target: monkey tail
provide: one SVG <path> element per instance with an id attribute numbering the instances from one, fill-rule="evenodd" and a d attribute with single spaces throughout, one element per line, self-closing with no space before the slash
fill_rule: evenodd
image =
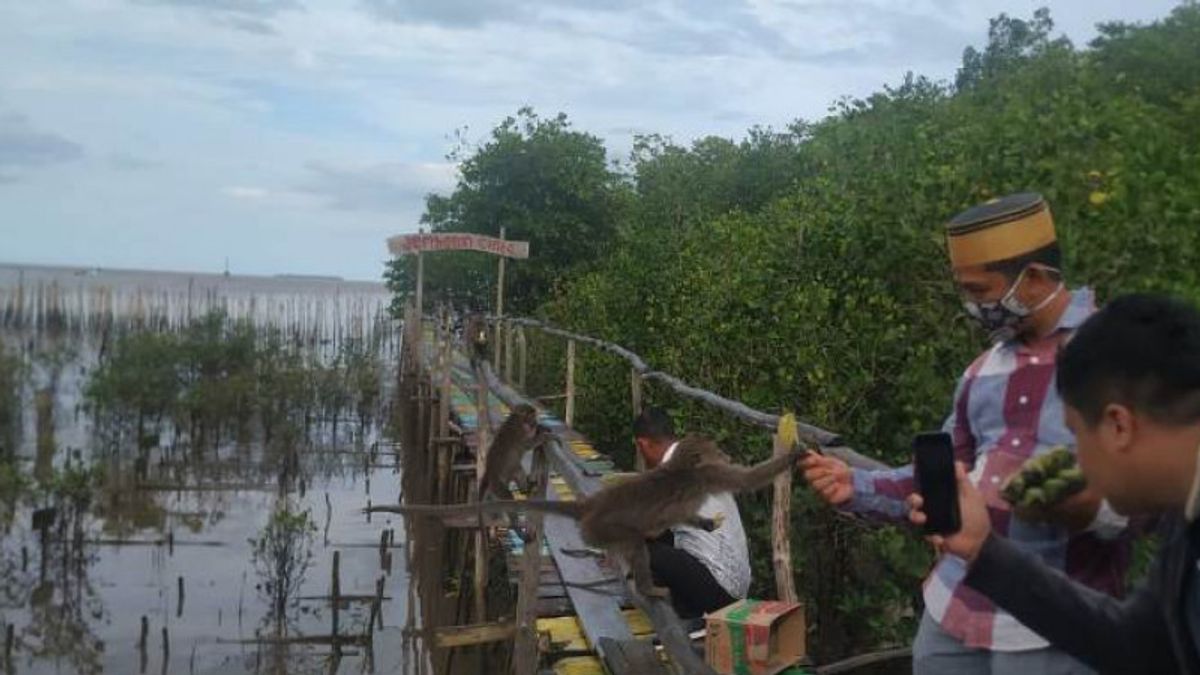
<path id="1" fill-rule="evenodd" d="M 527 510 L 533 510 L 565 516 L 577 519 L 583 515 L 582 505 L 578 502 L 534 500 L 497 500 L 488 502 L 442 505 L 430 504 L 374 505 L 363 510 L 367 513 L 377 513 L 381 512 L 444 518 L 466 515 Z"/>
<path id="2" fill-rule="evenodd" d="M 578 520 L 584 515 L 584 503 L 580 501 L 553 501 L 537 499 L 531 499 L 515 502 L 523 505 L 528 509 L 567 517 Z"/>

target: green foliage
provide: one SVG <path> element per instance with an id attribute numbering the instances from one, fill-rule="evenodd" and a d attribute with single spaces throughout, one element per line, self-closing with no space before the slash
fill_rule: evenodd
<path id="1" fill-rule="evenodd" d="M 285 619 L 286 611 L 296 603 L 296 594 L 301 586 L 312 559 L 312 546 L 316 529 L 309 511 L 295 511 L 285 502 L 272 513 L 267 523 L 256 538 L 250 539 L 252 562 L 261 580 L 260 591 L 270 602 L 272 617 L 279 620 Z"/>
<path id="2" fill-rule="evenodd" d="M 116 341 L 112 353 L 92 374 L 85 391 L 87 400 L 116 414 L 138 418 L 159 417 L 171 411 L 182 388 L 181 378 L 178 370 L 181 345 L 174 334 L 148 332 L 125 335 Z"/>
<path id="3" fill-rule="evenodd" d="M 466 232 L 498 236 L 500 227 L 506 228 L 506 238 L 531 242 L 531 258 L 509 265 L 506 282 L 508 303 L 513 312 L 532 311 L 563 274 L 598 257 L 612 237 L 620 204 L 619 178 L 608 166 L 604 145 L 598 137 L 573 130 L 565 115 L 544 119 L 525 107 L 496 127 L 487 141 L 477 148 L 462 147 L 450 156 L 459 162 L 459 181 L 450 196 L 429 195 L 422 222 L 434 232 Z M 449 252 L 426 256 L 424 273 L 426 297 L 482 308 L 489 306 L 496 275 L 496 259 L 492 256 L 468 252 Z M 415 291 L 416 256 L 406 256 L 391 262 L 385 274 L 390 289 L 402 296 Z"/>
<path id="4" fill-rule="evenodd" d="M 347 340 L 330 363 L 324 363 L 274 330 L 257 330 L 248 322 L 233 322 L 218 311 L 194 320 L 182 333 L 132 332 L 118 337 L 110 353 L 93 372 L 85 389 L 87 399 L 103 418 L 121 427 L 136 423 L 137 438 L 150 443 L 163 422 L 170 421 L 180 430 L 219 441 L 223 427 L 231 426 L 241 435 L 256 419 L 260 424 L 267 442 L 285 427 L 305 428 L 316 415 L 334 419 L 347 408 L 356 410 L 363 424 L 370 424 L 381 399 L 380 361 L 371 344 Z"/>
<path id="5" fill-rule="evenodd" d="M 1050 201 L 1065 254 L 1065 272 L 1072 285 L 1091 284 L 1102 298 L 1131 290 L 1160 290 L 1200 299 L 1200 136 L 1194 129 L 1200 106 L 1200 6 L 1189 2 L 1151 26 L 1108 24 L 1088 50 L 1054 37 L 1049 14 L 1041 10 L 1029 21 L 1002 16 L 992 22 L 987 46 L 967 52 L 955 87 L 913 76 L 864 100 L 842 99 L 820 123 L 796 122 L 785 132 L 752 131 L 744 142 L 704 138 L 685 148 L 656 137 L 641 138 L 628 167 L 632 193 L 624 197 L 615 236 L 595 265 L 573 267 L 538 311 L 555 324 L 620 343 L 642 355 L 653 367 L 763 410 L 795 409 L 802 418 L 840 432 L 857 448 L 892 464 L 905 463 L 913 433 L 940 426 L 949 409 L 954 381 L 985 343 L 963 316 L 948 273 L 940 228 L 955 212 L 1000 194 L 1036 189 Z M 914 626 L 913 600 L 930 559 L 923 541 L 900 531 L 865 529 L 836 516 L 798 487 L 793 550 L 797 578 L 813 613 L 819 661 L 905 639 Z M 577 369 L 577 425 L 606 452 L 629 460 L 629 370 L 612 356 L 582 348 Z M 647 384 L 644 398 L 671 409 L 684 429 L 714 434 L 739 461 L 755 461 L 769 454 L 769 440 L 723 415 Z M 770 595 L 768 500 L 762 494 L 742 500 L 756 571 L 755 594 Z M 549 366 L 555 377 L 531 393 L 552 393 L 561 381 L 561 351 L 545 348 L 535 353 L 533 371 Z M 595 252 L 591 241 L 575 240 L 578 249 Z"/>
<path id="6" fill-rule="evenodd" d="M 72 506 L 77 513 L 83 514 L 91 503 L 95 491 L 104 481 L 106 475 L 104 465 L 100 463 L 89 465 L 77 460 L 66 463 L 62 469 L 55 472 L 52 479 L 43 485 L 42 489 L 62 503 Z"/>
<path id="7" fill-rule="evenodd" d="M 2 343 L 0 343 L 0 464 L 6 464 L 14 458 L 16 446 L 21 431 L 21 392 L 27 373 L 25 366 L 18 356 L 9 354 Z"/>

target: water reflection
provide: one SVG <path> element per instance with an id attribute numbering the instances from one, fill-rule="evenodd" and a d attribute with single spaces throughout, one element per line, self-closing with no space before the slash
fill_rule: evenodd
<path id="1" fill-rule="evenodd" d="M 396 347 L 387 323 L 351 339 L 347 330 L 334 343 L 260 334 L 259 348 L 277 351 L 278 358 L 257 361 L 249 376 L 222 390 L 200 388 L 194 410 L 232 409 L 234 413 L 195 417 L 164 408 L 105 417 L 85 395 L 104 353 L 116 350 L 116 333 L 0 330 L 0 530 L 0 641 L 11 627 L 13 637 L 7 673 L 180 673 L 335 672 L 398 671 L 398 650 L 358 645 L 360 636 L 384 630 L 387 646 L 408 611 L 404 558 L 395 567 L 379 553 L 380 532 L 400 524 L 378 518 L 368 524 L 359 509 L 370 499 L 394 501 L 399 491 L 397 461 L 384 426 L 391 422 L 391 376 Z M 334 553 L 339 552 L 342 593 L 374 597 L 380 578 L 389 599 L 373 617 L 371 604 L 357 601 L 339 606 L 339 634 L 348 638 L 341 649 L 311 639 L 330 635 L 331 603 L 310 598 L 328 596 Z M 14 392 L 18 404 L 8 419 L 5 392 Z M 333 392 L 335 385 L 358 392 L 350 396 Z"/>

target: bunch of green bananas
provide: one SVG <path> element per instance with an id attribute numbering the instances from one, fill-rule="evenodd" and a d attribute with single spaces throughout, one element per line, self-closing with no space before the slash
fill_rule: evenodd
<path id="1" fill-rule="evenodd" d="M 1006 501 L 1019 508 L 1037 511 L 1052 507 L 1086 488 L 1086 480 L 1076 462 L 1075 455 L 1067 447 L 1059 446 L 1043 454 L 1030 459 L 1003 486 L 1001 494 Z"/>

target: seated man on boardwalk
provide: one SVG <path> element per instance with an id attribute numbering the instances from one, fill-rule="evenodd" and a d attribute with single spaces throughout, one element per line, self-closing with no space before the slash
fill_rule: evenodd
<path id="1" fill-rule="evenodd" d="M 672 604 L 682 619 L 690 619 L 714 611 L 745 597 L 751 583 L 751 575 L 746 538 L 736 502 L 731 494 L 724 493 L 707 498 L 698 515 L 723 521 L 719 527 L 711 532 L 687 525 L 679 525 L 648 544 L 655 583 L 670 588 Z M 633 427 L 636 445 L 648 468 L 653 468 L 669 459 L 677 444 L 673 420 L 664 410 L 648 406 L 635 420 Z"/>

